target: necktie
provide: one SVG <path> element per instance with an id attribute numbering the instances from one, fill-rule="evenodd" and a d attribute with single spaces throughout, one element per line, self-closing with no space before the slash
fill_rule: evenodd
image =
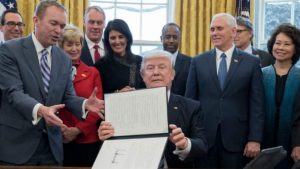
<path id="1" fill-rule="evenodd" d="M 100 54 L 98 49 L 99 47 L 99 45 L 94 45 L 94 47 L 93 47 L 95 50 L 94 54 L 95 62 L 96 63 L 100 58 Z"/>
<path id="2" fill-rule="evenodd" d="M 223 53 L 221 56 L 221 61 L 219 65 L 218 76 L 221 88 L 223 90 L 226 77 L 227 73 L 227 66 L 226 59 L 226 55 Z"/>
<path id="3" fill-rule="evenodd" d="M 42 76 L 42 80 L 44 84 L 44 89 L 47 95 L 49 90 L 50 76 L 50 68 L 48 62 L 48 51 L 45 49 L 43 49 L 41 53 L 42 53 L 42 55 L 40 61 L 40 65 Z"/>

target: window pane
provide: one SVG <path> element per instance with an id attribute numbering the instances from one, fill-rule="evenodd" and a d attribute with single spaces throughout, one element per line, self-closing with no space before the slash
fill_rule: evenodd
<path id="1" fill-rule="evenodd" d="M 167 2 L 167 0 L 142 0 L 143 3 L 153 3 L 166 4 Z"/>
<path id="2" fill-rule="evenodd" d="M 140 55 L 141 51 L 141 46 L 139 45 L 132 45 L 131 49 L 133 54 Z"/>
<path id="3" fill-rule="evenodd" d="M 118 4 L 119 2 L 123 3 L 121 2 L 132 3 L 141 3 L 141 0 L 117 0 Z"/>
<path id="4" fill-rule="evenodd" d="M 95 3 L 99 4 L 103 2 L 114 2 L 116 0 L 90 0 L 91 5 L 93 4 L 91 3 Z"/>
<path id="5" fill-rule="evenodd" d="M 116 18 L 119 18 L 124 20 L 128 25 L 133 36 L 133 39 L 136 40 L 140 40 L 140 5 L 124 4 L 118 4 L 117 7 Z"/>
<path id="6" fill-rule="evenodd" d="M 264 38 L 267 39 L 270 37 L 270 33 L 271 34 L 273 29 L 281 23 L 288 22 L 290 22 L 291 18 L 291 2 L 266 2 L 265 5 L 265 31 Z"/>
<path id="7" fill-rule="evenodd" d="M 161 40 L 160 39 L 161 30 L 163 26 L 167 21 L 167 10 L 165 5 L 143 5 L 142 22 L 142 39 L 152 40 L 157 41 Z"/>
<path id="8" fill-rule="evenodd" d="M 114 3 L 101 3 L 101 6 L 99 3 L 95 5 L 98 5 L 104 10 L 106 18 L 106 25 L 107 23 L 107 22 L 114 19 L 114 13 L 115 9 L 114 7 Z"/>
<path id="9" fill-rule="evenodd" d="M 295 13 L 295 25 L 298 27 L 300 27 L 300 0 L 298 0 L 296 3 L 295 10 L 296 8 Z"/>

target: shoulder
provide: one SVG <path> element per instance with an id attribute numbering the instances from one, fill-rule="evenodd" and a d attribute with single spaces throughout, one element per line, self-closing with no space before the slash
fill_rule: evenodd
<path id="1" fill-rule="evenodd" d="M 186 55 L 179 52 L 178 55 L 178 57 L 182 58 L 182 59 L 190 61 L 191 59 L 191 57 Z"/>
<path id="2" fill-rule="evenodd" d="M 171 95 L 175 98 L 173 99 L 179 102 L 184 106 L 187 108 L 192 109 L 199 109 L 200 107 L 200 102 L 186 97 L 184 97 L 180 95 L 174 94 L 172 93 Z"/>

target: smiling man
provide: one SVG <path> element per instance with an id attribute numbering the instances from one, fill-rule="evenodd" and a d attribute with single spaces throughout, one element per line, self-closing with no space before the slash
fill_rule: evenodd
<path id="1" fill-rule="evenodd" d="M 3 33 L 4 39 L 4 41 L 7 41 L 13 39 L 22 37 L 23 32 L 25 24 L 24 25 L 23 20 L 21 15 L 18 11 L 14 10 L 7 10 L 3 12 L 1 18 L 1 24 L 0 29 Z"/>
<path id="2" fill-rule="evenodd" d="M 195 163 L 196 159 L 204 155 L 207 151 L 207 144 L 203 124 L 203 115 L 199 103 L 190 99 L 185 98 L 181 96 L 170 93 L 170 88 L 175 75 L 175 72 L 171 60 L 171 53 L 164 51 L 152 51 L 144 55 L 141 67 L 141 75 L 148 89 L 151 88 L 167 86 L 168 90 L 168 118 L 170 133 L 169 139 L 167 143 L 164 155 L 165 159 L 164 167 L 177 168 L 190 168 L 195 167 Z M 98 132 L 100 140 L 105 140 L 113 136 L 114 133 L 113 124 L 106 122 L 102 122 L 99 128 Z"/>
<path id="3" fill-rule="evenodd" d="M 192 59 L 190 70 L 187 83 L 186 96 L 195 100 L 199 100 L 202 106 L 204 114 L 204 122 L 207 133 L 209 146 L 208 156 L 200 161 L 199 168 L 243 168 L 245 164 L 245 157 L 255 157 L 260 151 L 260 144 L 262 140 L 264 116 L 264 94 L 261 69 L 259 65 L 259 59 L 236 48 L 233 43 L 237 30 L 237 26 L 235 18 L 229 14 L 225 13 L 217 13 L 212 19 L 210 29 L 210 34 L 212 42 L 215 48 L 211 50 L 199 55 Z"/>

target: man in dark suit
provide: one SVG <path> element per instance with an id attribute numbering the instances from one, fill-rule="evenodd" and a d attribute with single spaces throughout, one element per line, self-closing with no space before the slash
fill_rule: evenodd
<path id="1" fill-rule="evenodd" d="M 264 112 L 264 95 L 261 69 L 259 65 L 259 59 L 238 49 L 234 46 L 233 42 L 237 29 L 235 18 L 229 14 L 225 13 L 218 13 L 212 19 L 210 29 L 211 40 L 215 48 L 200 55 L 192 59 L 191 66 L 187 82 L 186 97 L 199 100 L 203 108 L 205 128 L 207 132 L 209 147 L 208 156 L 200 162 L 200 167 L 206 168 L 241 168 L 245 166 L 244 157 L 254 157 L 260 152 L 260 142 L 262 141 Z"/>
<path id="2" fill-rule="evenodd" d="M 62 139 L 61 130 L 65 127 L 62 121 L 56 115 L 59 109 L 66 107 L 79 118 L 86 118 L 87 114 L 85 110 L 95 112 L 99 112 L 103 110 L 104 105 L 103 101 L 96 98 L 96 89 L 88 99 L 81 98 L 76 96 L 72 84 L 71 76 L 72 68 L 72 64 L 68 56 L 60 49 L 56 45 L 67 22 L 67 14 L 65 9 L 62 5 L 55 1 L 47 1 L 42 1 L 37 5 L 33 19 L 35 30 L 30 36 L 23 38 L 6 42 L 0 48 L 0 88 L 2 91 L 2 104 L 0 110 L 0 165 L 58 165 L 62 164 L 63 158 Z"/>
<path id="3" fill-rule="evenodd" d="M 8 9 L 3 12 L 1 16 L 1 21 L 0 29 L 3 34 L 4 40 L 5 41 L 7 41 L 13 39 L 22 37 L 25 24 L 23 23 L 23 19 L 21 15 L 18 11 Z"/>
<path id="4" fill-rule="evenodd" d="M 105 26 L 105 15 L 104 11 L 101 7 L 97 6 L 91 6 L 86 9 L 84 16 L 84 19 L 85 37 L 81 55 L 81 60 L 86 64 L 89 66 L 93 66 L 100 58 L 104 56 L 105 52 L 104 51 L 104 47 L 103 43 L 101 39 L 102 39 L 103 30 Z"/>
<path id="5" fill-rule="evenodd" d="M 186 88 L 186 83 L 190 65 L 191 57 L 190 57 L 179 52 L 179 46 L 181 39 L 181 35 L 179 26 L 175 23 L 168 23 L 162 28 L 162 33 L 160 37 L 163 44 L 163 49 L 171 53 L 172 55 L 172 62 L 174 66 L 176 74 L 172 83 L 171 91 L 172 93 L 184 96 Z"/>
<path id="6" fill-rule="evenodd" d="M 171 168 L 190 168 L 194 167 L 195 159 L 205 154 L 207 150 L 207 144 L 203 124 L 203 115 L 200 109 L 199 103 L 190 99 L 185 98 L 181 96 L 173 94 L 168 91 L 168 96 L 169 100 L 168 105 L 168 119 L 170 131 L 169 139 L 165 151 L 164 156 L 166 160 L 166 165 Z M 175 72 L 172 66 L 171 55 L 168 51 L 152 51 L 144 55 L 141 67 L 141 74 L 148 89 L 149 88 L 167 86 L 169 90 L 175 75 Z M 105 140 L 113 136 L 114 130 L 112 126 L 109 122 L 102 122 L 99 128 L 98 132 L 100 140 Z"/>
<path id="7" fill-rule="evenodd" d="M 252 45 L 253 33 L 253 29 L 251 21 L 247 18 L 245 18 L 240 16 L 236 18 L 237 25 L 237 34 L 234 41 L 236 47 L 244 51 L 245 52 L 252 54 L 259 58 L 260 60 L 261 67 L 265 67 L 270 65 L 274 63 L 274 60 L 270 54 L 262 50 L 254 48 Z"/>

